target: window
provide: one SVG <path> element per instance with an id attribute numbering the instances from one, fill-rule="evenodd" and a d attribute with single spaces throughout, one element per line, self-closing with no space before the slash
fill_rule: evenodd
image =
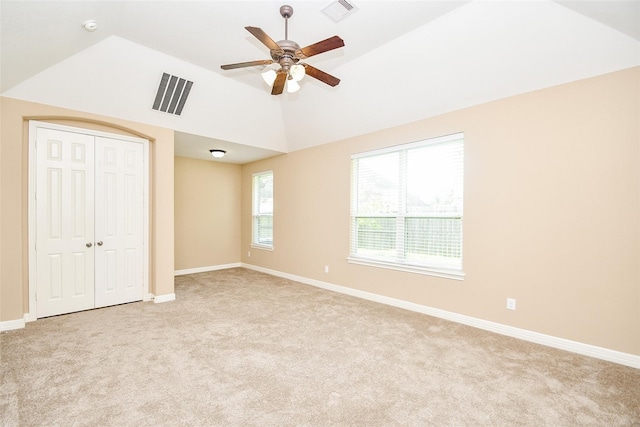
<path id="1" fill-rule="evenodd" d="M 351 229 L 350 262 L 462 279 L 463 169 L 464 145 L 463 133 L 352 155 Z"/>
<path id="2" fill-rule="evenodd" d="M 273 248 L 273 171 L 267 171 L 253 174 L 252 227 L 252 246 L 262 248 L 269 249 Z"/>

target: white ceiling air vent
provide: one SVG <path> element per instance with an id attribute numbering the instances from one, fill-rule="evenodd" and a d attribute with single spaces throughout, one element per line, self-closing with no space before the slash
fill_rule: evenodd
<path id="1" fill-rule="evenodd" d="M 182 111 L 192 86 L 194 82 L 164 73 L 163 73 L 152 109 L 173 114 L 180 115 Z"/>
<path id="2" fill-rule="evenodd" d="M 343 19 L 357 10 L 357 8 L 352 2 L 345 0 L 339 0 L 334 2 L 333 2 L 324 8 L 322 12 L 334 21 L 337 22 Z"/>

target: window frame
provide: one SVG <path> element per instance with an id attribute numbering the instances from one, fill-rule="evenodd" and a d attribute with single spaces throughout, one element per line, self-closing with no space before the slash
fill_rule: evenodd
<path id="1" fill-rule="evenodd" d="M 453 134 L 359 153 L 351 155 L 350 233 L 349 255 L 347 259 L 349 263 L 371 266 L 453 279 L 458 280 L 463 280 L 465 275 L 463 269 L 463 221 L 464 215 L 462 201 L 464 194 L 464 132 Z M 461 189 L 459 214 L 451 215 L 418 214 L 410 212 L 407 196 L 408 180 L 407 153 L 412 150 L 435 145 L 462 142 L 462 154 L 460 174 Z M 458 226 L 460 235 L 458 243 L 460 254 L 459 259 L 459 268 L 443 265 L 434 265 L 412 261 L 407 255 L 407 243 L 405 239 L 407 235 L 408 221 L 416 218 L 433 219 L 453 219 L 459 222 Z M 358 212 L 358 177 L 356 168 L 357 160 L 391 153 L 398 153 L 399 157 L 398 164 L 400 175 L 396 184 L 399 202 L 398 212 L 388 214 L 384 213 L 366 213 L 362 211 Z M 357 220 L 367 218 L 394 218 L 396 224 L 392 238 L 396 253 L 395 257 L 388 257 L 377 255 L 365 255 L 355 252 L 361 248 L 356 241 L 359 238 Z"/>
<path id="2" fill-rule="evenodd" d="M 274 201 L 274 175 L 273 170 L 268 170 L 264 171 L 256 172 L 252 174 L 252 205 L 251 228 L 251 247 L 257 249 L 270 250 L 274 250 L 274 235 L 273 231 L 274 207 L 273 205 Z M 260 206 L 259 200 L 261 195 L 258 185 L 260 177 L 266 176 L 270 175 L 272 182 L 272 193 L 271 198 L 272 200 L 271 213 L 265 213 L 259 212 Z M 260 222 L 262 218 L 270 218 L 271 228 L 270 243 L 265 243 L 260 241 L 259 233 L 255 233 L 260 226 L 256 221 Z"/>

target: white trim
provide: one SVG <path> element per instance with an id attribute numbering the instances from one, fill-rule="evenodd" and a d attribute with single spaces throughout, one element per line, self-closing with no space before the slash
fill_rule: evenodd
<path id="1" fill-rule="evenodd" d="M 393 298 L 329 283 L 277 271 L 245 263 L 242 263 L 242 267 L 284 278 L 336 292 L 392 306 L 428 315 L 519 339 L 559 349 L 635 368 L 640 369 L 640 356 L 561 338 L 477 318 Z"/>
<path id="2" fill-rule="evenodd" d="M 150 184 L 151 175 L 150 154 L 150 146 L 151 142 L 142 138 L 143 144 L 143 213 L 143 297 L 143 301 L 150 301 L 144 297 L 150 294 L 150 269 L 151 263 L 150 258 L 151 254 L 150 239 L 151 208 L 150 203 L 151 198 L 150 195 L 152 190 Z"/>
<path id="3" fill-rule="evenodd" d="M 199 273 L 220 270 L 233 268 L 237 268 L 241 267 L 241 263 L 233 263 L 220 265 L 201 267 L 188 269 L 174 270 L 174 276 L 178 276 Z"/>
<path id="4" fill-rule="evenodd" d="M 254 249 L 257 249 L 270 251 L 274 251 L 274 249 L 273 245 L 267 245 L 263 244 L 251 243 L 250 247 Z"/>
<path id="5" fill-rule="evenodd" d="M 37 267 L 36 263 L 37 255 L 35 248 L 36 242 L 36 212 L 35 205 L 36 183 L 36 170 L 37 166 L 36 157 L 36 123 L 40 122 L 30 121 L 29 126 L 28 183 L 28 238 L 29 242 L 28 275 L 28 284 L 29 298 L 28 311 L 24 316 L 33 319 L 37 319 L 36 300 Z"/>
<path id="6" fill-rule="evenodd" d="M 33 321 L 37 320 L 36 299 L 37 284 L 36 243 L 36 213 L 35 209 L 36 175 L 37 164 L 36 159 L 36 129 L 40 127 L 50 129 L 135 142 L 143 144 L 143 166 L 144 170 L 143 183 L 144 188 L 143 203 L 144 214 L 143 235 L 143 295 L 149 295 L 149 277 L 150 255 L 149 234 L 150 212 L 150 164 L 149 151 L 150 141 L 143 138 L 104 132 L 88 129 L 56 124 L 34 120 L 29 120 L 29 127 L 28 196 L 28 225 L 29 247 L 29 271 L 28 277 L 29 299 L 29 310 L 24 316 L 27 321 Z M 148 300 L 143 297 L 143 302 Z"/>
<path id="7" fill-rule="evenodd" d="M 465 276 L 465 272 L 454 270 L 449 270 L 442 268 L 440 269 L 436 267 L 425 267 L 406 265 L 398 263 L 364 259 L 355 257 L 348 257 L 347 260 L 349 263 L 367 266 L 382 268 L 412 273 L 432 276 L 456 280 L 463 281 Z"/>
<path id="8" fill-rule="evenodd" d="M 0 332 L 19 329 L 25 328 L 25 320 L 23 319 L 15 319 L 17 320 L 1 321 L 0 322 Z"/>
<path id="9" fill-rule="evenodd" d="M 175 293 L 170 293 L 172 294 L 167 294 L 155 296 L 153 298 L 154 303 L 163 303 L 167 302 L 174 301 L 176 300 L 176 296 Z"/>
<path id="10" fill-rule="evenodd" d="M 357 159 L 404 150 L 408 150 L 448 142 L 464 140 L 464 132 L 460 132 L 458 133 L 436 137 L 405 143 L 398 144 L 393 146 L 362 152 L 351 154 L 351 160 Z"/>

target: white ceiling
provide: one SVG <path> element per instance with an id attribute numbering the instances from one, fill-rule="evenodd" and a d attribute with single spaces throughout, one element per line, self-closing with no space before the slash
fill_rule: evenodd
<path id="1" fill-rule="evenodd" d="M 279 12 L 282 1 L 0 1 L 1 95 L 176 129 L 176 155 L 209 159 L 209 148 L 223 148 L 229 153 L 222 161 L 243 163 L 379 130 L 500 98 L 640 65 L 640 1 L 557 1 L 541 0 L 517 1 L 383 1 L 349 0 L 358 10 L 336 23 L 321 11 L 333 1 L 292 1 L 294 15 L 289 21 L 289 38 L 305 46 L 337 34 L 345 40 L 345 47 L 309 58 L 304 61 L 343 80 L 334 88 L 306 76 L 298 93 L 272 96 L 260 76 L 260 67 L 223 71 L 219 65 L 269 58 L 269 50 L 243 28 L 247 26 L 260 27 L 275 40 L 284 39 L 284 21 Z M 155 111 L 151 107 L 163 71 L 195 82 L 181 117 Z M 100 26 L 96 32 L 86 32 L 80 24 L 94 18 Z"/>

